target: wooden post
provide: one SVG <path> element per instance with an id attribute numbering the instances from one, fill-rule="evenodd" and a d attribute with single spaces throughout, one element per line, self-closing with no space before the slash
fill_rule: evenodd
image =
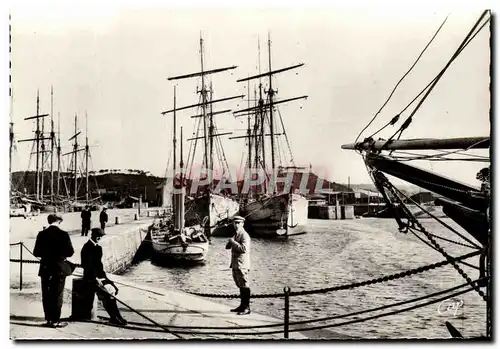
<path id="1" fill-rule="evenodd" d="M 140 217 L 141 210 L 142 200 L 142 193 L 139 197 L 138 208 L 138 217 Z"/>
<path id="2" fill-rule="evenodd" d="M 288 339 L 289 337 L 289 299 L 290 289 L 289 287 L 285 287 L 284 290 L 285 298 L 284 317 L 284 338 Z"/>
<path id="3" fill-rule="evenodd" d="M 95 320 L 97 316 L 96 317 L 97 305 L 97 299 L 92 284 L 82 278 L 74 278 L 72 281 L 72 292 L 71 315 L 71 320 Z"/>
<path id="4" fill-rule="evenodd" d="M 20 245 L 20 290 L 22 290 L 23 278 L 23 245 L 24 247 L 23 242 L 20 242 L 19 247 Z"/>

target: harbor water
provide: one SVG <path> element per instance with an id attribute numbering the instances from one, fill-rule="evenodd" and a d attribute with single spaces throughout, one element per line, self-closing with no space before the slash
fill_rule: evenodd
<path id="1" fill-rule="evenodd" d="M 250 275 L 252 294 L 281 293 L 286 285 L 293 291 L 319 289 L 371 279 L 442 261 L 444 257 L 411 234 L 399 233 L 394 219 L 371 219 L 344 221 L 309 220 L 308 233 L 280 240 L 252 239 L 251 252 L 252 269 Z M 409 311 L 360 323 L 328 328 L 321 331 L 321 338 L 450 338 L 444 322 L 449 321 L 465 336 L 485 335 L 486 304 L 476 292 L 472 291 L 449 300 Z M 290 298 L 290 322 L 344 314 L 403 301 L 441 291 L 466 282 L 450 264 L 430 271 L 395 280 L 353 289 Z M 156 265 L 147 259 L 129 268 L 124 274 L 135 280 L 184 291 L 211 293 L 238 294 L 229 267 L 230 253 L 224 248 L 227 238 L 213 238 L 205 264 L 186 267 Z M 282 298 L 252 299 L 252 311 L 283 319 L 284 302 Z M 429 232 L 462 243 L 466 242 L 432 219 L 420 220 Z M 474 249 L 440 240 L 436 240 L 452 257 L 470 253 Z M 378 312 L 341 319 L 303 325 L 303 328 L 328 324 L 334 324 L 379 314 Z M 473 280 L 478 279 L 479 271 L 468 266 L 460 266 Z M 238 299 L 216 299 L 220 302 L 237 305 Z M 473 265 L 479 265 L 479 257 L 473 257 L 466 261 Z M 445 219 L 446 223 L 461 231 L 451 220 Z M 390 307 L 386 312 L 398 309 Z"/>

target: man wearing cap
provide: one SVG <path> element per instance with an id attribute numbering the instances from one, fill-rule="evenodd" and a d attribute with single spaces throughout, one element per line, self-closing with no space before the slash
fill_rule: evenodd
<path id="1" fill-rule="evenodd" d="M 107 209 L 106 207 L 103 207 L 99 217 L 100 222 L 101 226 L 101 228 L 104 232 L 106 224 L 108 220 Z"/>
<path id="2" fill-rule="evenodd" d="M 90 208 L 91 207 L 87 206 L 81 211 L 82 227 L 81 236 L 88 236 L 88 233 L 91 227 L 91 213 Z"/>
<path id="3" fill-rule="evenodd" d="M 41 277 L 42 299 L 46 322 L 45 326 L 55 328 L 60 327 L 64 327 L 68 324 L 60 321 L 64 288 L 66 276 L 70 275 L 75 268 L 66 261 L 66 257 L 70 257 L 75 253 L 68 233 L 59 228 L 58 224 L 64 219 L 58 214 L 49 214 L 47 219 L 49 224 L 47 228 L 39 232 L 37 236 L 33 253 L 35 256 L 40 258 L 39 276 Z"/>
<path id="4" fill-rule="evenodd" d="M 250 291 L 248 278 L 250 269 L 250 237 L 243 227 L 244 223 L 244 218 L 240 216 L 235 216 L 233 219 L 233 224 L 236 231 L 235 235 L 229 239 L 226 245 L 226 249 L 231 249 L 231 262 L 230 266 L 235 284 L 240 290 L 240 294 L 241 304 L 236 308 L 230 310 L 233 312 L 237 312 L 238 315 L 245 315 L 250 314 Z"/>
<path id="5" fill-rule="evenodd" d="M 101 238 L 105 235 L 104 231 L 100 228 L 93 228 L 91 231 L 91 238 L 83 245 L 81 252 L 81 262 L 83 270 L 83 279 L 87 281 L 92 292 L 96 292 L 98 297 L 101 301 L 105 309 L 109 313 L 111 323 L 122 326 L 126 325 L 127 321 L 122 317 L 116 303 L 116 301 L 110 294 L 116 295 L 118 293 L 118 289 L 114 283 L 108 279 L 103 267 L 102 258 L 103 255 L 102 248 L 98 243 Z"/>

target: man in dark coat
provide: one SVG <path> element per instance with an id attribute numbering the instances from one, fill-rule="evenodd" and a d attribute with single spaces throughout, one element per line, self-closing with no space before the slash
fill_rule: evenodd
<path id="1" fill-rule="evenodd" d="M 105 207 L 104 206 L 100 214 L 99 219 L 100 220 L 101 228 L 104 232 L 106 224 L 108 221 L 108 219 L 107 208 Z"/>
<path id="2" fill-rule="evenodd" d="M 236 308 L 230 310 L 233 312 L 237 312 L 238 315 L 246 315 L 251 313 L 250 306 L 250 300 L 251 292 L 249 283 L 250 261 L 250 250 L 251 240 L 249 235 L 244 228 L 244 218 L 240 216 L 235 216 L 233 219 L 233 223 L 235 230 L 235 235 L 229 239 L 226 245 L 226 249 L 231 249 L 231 262 L 230 267 L 232 270 L 233 279 L 236 285 L 240 290 L 240 294 L 241 304 Z"/>
<path id="3" fill-rule="evenodd" d="M 62 302 L 63 304 L 63 295 L 66 276 L 70 275 L 74 268 L 69 265 L 65 259 L 74 255 L 74 250 L 70 238 L 67 232 L 60 229 L 58 225 L 62 220 L 61 216 L 57 214 L 50 214 L 47 219 L 50 226 L 38 233 L 33 253 L 37 257 L 41 258 L 40 262 L 39 275 L 41 277 L 42 299 L 46 322 L 45 326 L 54 328 L 59 327 L 64 327 L 68 324 L 60 321 Z"/>
<path id="4" fill-rule="evenodd" d="M 115 296 L 118 292 L 118 289 L 114 283 L 108 279 L 103 267 L 102 258 L 103 255 L 102 248 L 98 243 L 99 241 L 105 234 L 103 230 L 99 228 L 93 228 L 91 231 L 91 238 L 83 245 L 81 252 L 81 263 L 83 270 L 83 277 L 88 283 L 91 288 L 96 292 L 104 307 L 110 316 L 110 322 L 117 325 L 123 326 L 127 324 L 127 322 L 121 315 L 117 306 L 115 299 L 108 294 L 111 293 Z M 111 287 L 115 289 L 113 293 Z"/>
<path id="5" fill-rule="evenodd" d="M 91 227 L 91 212 L 89 206 L 86 206 L 84 210 L 83 208 L 81 215 L 82 223 L 82 227 L 81 236 L 88 236 L 88 233 Z"/>

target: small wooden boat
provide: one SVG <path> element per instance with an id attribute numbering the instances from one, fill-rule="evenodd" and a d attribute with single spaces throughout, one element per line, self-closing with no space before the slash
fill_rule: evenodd
<path id="1" fill-rule="evenodd" d="M 158 260 L 160 259 L 168 261 L 187 262 L 200 262 L 204 261 L 207 255 L 209 246 L 209 241 L 204 232 L 206 230 L 200 224 L 196 225 L 186 226 L 185 211 L 185 182 L 183 178 L 182 139 L 182 126 L 181 128 L 181 155 L 180 166 L 181 170 L 176 182 L 175 190 L 172 194 L 173 210 L 173 214 L 170 219 L 166 221 L 160 220 L 158 223 L 154 222 L 149 228 L 149 232 L 151 237 L 153 250 L 153 257 Z M 174 153 L 175 151 L 175 142 L 174 144 Z"/>
<path id="2" fill-rule="evenodd" d="M 170 223 L 162 226 L 162 223 L 158 224 L 154 224 L 151 228 L 152 247 L 156 258 L 182 262 L 200 262 L 204 261 L 208 252 L 209 244 L 208 240 L 204 234 L 204 230 L 200 225 L 184 228 L 182 232 L 176 231 Z"/>

